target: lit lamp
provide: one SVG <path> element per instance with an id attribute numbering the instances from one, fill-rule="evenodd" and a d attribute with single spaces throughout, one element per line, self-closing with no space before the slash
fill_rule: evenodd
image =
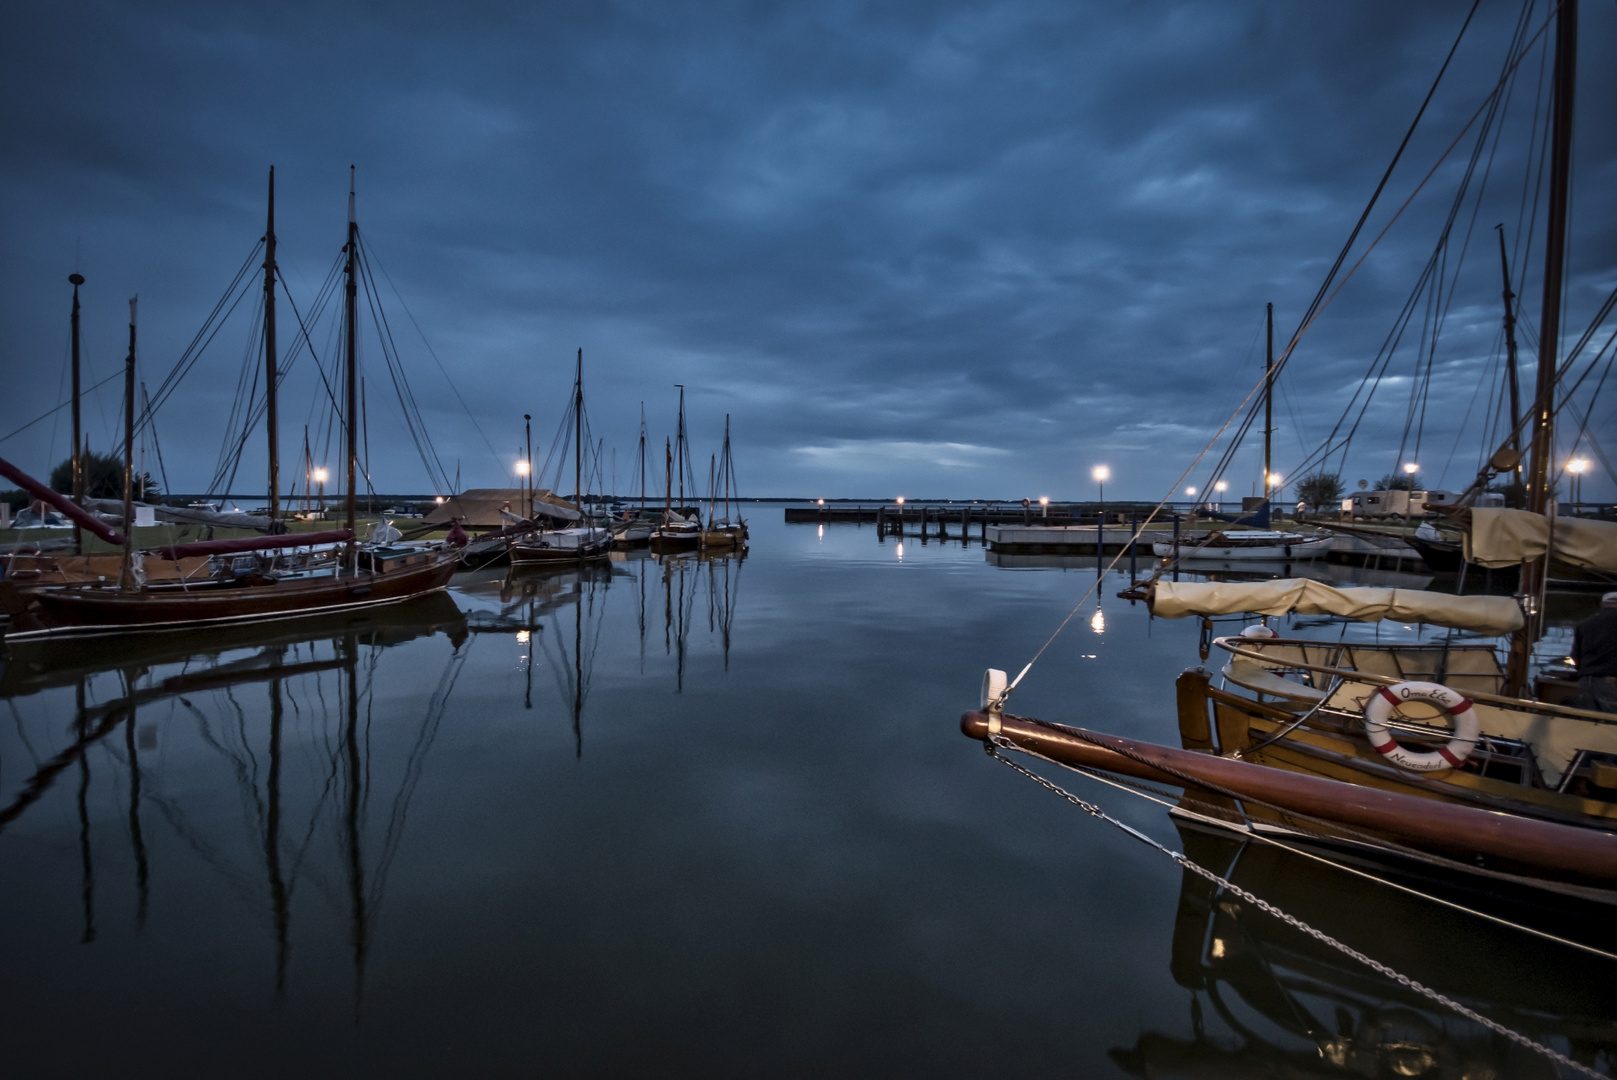
<path id="1" fill-rule="evenodd" d="M 1222 510 L 1222 497 L 1228 488 L 1228 482 L 1221 480 L 1214 483 L 1214 490 L 1219 497 L 1215 505 L 1221 513 Z"/>
<path id="2" fill-rule="evenodd" d="M 1041 506 L 1041 517 L 1048 518 L 1048 512 L 1049 498 L 1046 496 L 1041 496 L 1038 500 Z"/>
<path id="3" fill-rule="evenodd" d="M 324 495 L 323 488 L 329 474 L 325 468 L 316 468 L 312 474 L 312 478 L 318 486 L 319 510 L 323 513 L 325 509 L 324 504 Z"/>
<path id="4" fill-rule="evenodd" d="M 1189 497 L 1193 498 L 1196 496 L 1198 489 L 1194 486 L 1190 486 L 1185 489 L 1185 494 Z"/>
<path id="5" fill-rule="evenodd" d="M 1589 469 L 1590 463 L 1587 458 L 1573 458 L 1567 462 L 1566 468 L 1572 478 L 1572 503 L 1581 503 L 1581 477 Z"/>
<path id="6" fill-rule="evenodd" d="M 822 498 L 817 500 L 818 506 L 825 506 L 825 499 Z"/>
<path id="7" fill-rule="evenodd" d="M 905 500 L 903 496 L 898 496 L 895 501 L 897 505 L 901 506 L 904 504 Z"/>
<path id="8" fill-rule="evenodd" d="M 1098 484 L 1100 509 L 1098 515 L 1098 528 L 1103 529 L 1104 525 L 1104 482 L 1111 477 L 1108 465 L 1097 465 L 1092 470 L 1092 475 Z M 1096 542 L 1099 544 L 1099 534 Z"/>

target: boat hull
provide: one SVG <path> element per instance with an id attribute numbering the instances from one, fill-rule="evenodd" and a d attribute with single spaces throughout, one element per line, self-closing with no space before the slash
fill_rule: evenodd
<path id="1" fill-rule="evenodd" d="M 1289 543 L 1219 546 L 1211 545 L 1201 546 L 1191 543 L 1152 543 L 1152 552 L 1159 557 L 1174 557 L 1189 561 L 1204 559 L 1223 561 L 1269 561 L 1280 562 L 1312 560 L 1327 557 L 1332 543 L 1330 536 Z"/>
<path id="2" fill-rule="evenodd" d="M 1617 904 L 1617 834 L 1606 829 L 1531 818 L 1305 774 L 1191 750 L 1184 750 L 1018 718 L 1003 718 L 999 734 L 1012 743 L 1061 762 L 1195 790 L 1197 784 L 1345 828 L 1387 838 L 1389 853 L 1400 847 L 1433 854 L 1486 875 L 1497 874 Z M 988 713 L 968 712 L 961 719 L 962 730 L 968 737 L 986 741 L 991 727 Z M 1232 802 L 1227 825 L 1240 831 L 1249 827 Z M 1359 835 L 1345 841 L 1372 850 L 1376 845 Z"/>
<path id="3" fill-rule="evenodd" d="M 44 589 L 28 594 L 23 610 L 14 613 L 7 641 L 58 636 L 120 634 L 216 624 L 250 623 L 336 612 L 398 602 L 446 588 L 459 562 L 454 553 L 431 553 L 418 564 L 338 576 L 291 580 L 255 579 L 255 583 L 209 583 L 187 588 L 169 587 L 127 592 L 113 588 Z"/>

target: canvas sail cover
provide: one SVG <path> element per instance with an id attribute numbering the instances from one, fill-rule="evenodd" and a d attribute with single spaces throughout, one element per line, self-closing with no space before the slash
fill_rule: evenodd
<path id="1" fill-rule="evenodd" d="M 1156 582 L 1149 601 L 1153 614 L 1170 619 L 1194 615 L 1225 615 L 1249 612 L 1265 615 L 1299 614 L 1340 616 L 1362 621 L 1390 620 L 1427 623 L 1488 634 L 1507 634 L 1523 627 L 1522 612 L 1511 597 L 1457 596 L 1415 590 L 1367 587 L 1340 589 L 1310 579 L 1281 579 L 1263 582 Z"/>
<path id="2" fill-rule="evenodd" d="M 1529 511 L 1497 508 L 1472 508 L 1471 528 L 1465 533 L 1464 548 L 1466 560 L 1486 568 L 1497 568 L 1515 565 L 1542 557 L 1551 546 L 1551 519 Z M 1553 556 L 1570 565 L 1603 572 L 1617 572 L 1617 523 L 1570 517 L 1558 517 L 1554 519 Z"/>

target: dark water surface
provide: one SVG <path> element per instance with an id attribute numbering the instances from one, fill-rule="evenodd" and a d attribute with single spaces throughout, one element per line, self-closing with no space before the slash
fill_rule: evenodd
<path id="1" fill-rule="evenodd" d="M 449 596 L 348 622 L 287 624 L 250 637 L 215 634 L 12 655 L 0 686 L 0 1071 L 12 1076 L 983 1075 L 1552 1075 L 1543 1063 L 1242 907 L 1184 885 L 1176 865 L 991 761 L 956 728 L 988 665 L 1017 671 L 1094 579 L 1093 569 L 999 569 L 974 545 L 877 542 L 871 528 L 781 525 L 779 507 L 759 507 L 746 560 L 626 560 L 589 574 L 462 576 Z M 1330 871 L 1251 851 L 1236 862 L 1248 885 L 1489 1014 L 1566 1048 L 1610 1046 L 1614 1012 L 1581 965 L 1544 947 L 1360 887 Z M 1173 676 L 1197 660 L 1195 622 L 1153 621 L 1115 596 L 1116 580 L 1073 621 L 1018 691 L 1017 711 L 1177 745 Z M 1177 848 L 1187 843 L 1223 870 L 1234 847 L 1177 833 L 1161 808 L 1068 774 L 1060 781 Z"/>

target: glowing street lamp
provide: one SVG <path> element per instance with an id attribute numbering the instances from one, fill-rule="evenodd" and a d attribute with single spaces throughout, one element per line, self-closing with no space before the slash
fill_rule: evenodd
<path id="1" fill-rule="evenodd" d="M 898 496 L 895 501 L 897 505 L 902 506 L 906 499 L 902 496 Z"/>
<path id="2" fill-rule="evenodd" d="M 324 504 L 324 495 L 323 488 L 328 476 L 328 472 L 324 467 L 313 469 L 312 478 L 318 486 L 319 510 L 323 513 L 325 509 Z"/>
<path id="3" fill-rule="evenodd" d="M 1047 496 L 1041 496 L 1038 500 L 1041 506 L 1041 517 L 1048 518 L 1048 506 L 1050 501 Z"/>
<path id="4" fill-rule="evenodd" d="M 1186 495 L 1193 498 L 1197 495 L 1198 489 L 1194 486 L 1188 486 L 1185 490 Z"/>
<path id="5" fill-rule="evenodd" d="M 525 461 L 518 461 L 515 466 L 515 471 L 518 476 L 526 477 L 529 473 L 529 464 Z"/>
<path id="6" fill-rule="evenodd" d="M 1567 463 L 1566 468 L 1572 479 L 1572 502 L 1581 503 L 1581 477 L 1590 468 L 1590 461 L 1586 458 L 1572 458 Z"/>
<path id="7" fill-rule="evenodd" d="M 1283 486 L 1281 474 L 1275 473 L 1270 473 L 1268 477 L 1268 483 L 1271 491 L 1278 492 Z"/>
<path id="8" fill-rule="evenodd" d="M 817 500 L 817 504 L 823 507 L 825 504 L 825 499 L 821 498 Z"/>
<path id="9" fill-rule="evenodd" d="M 1402 467 L 1403 471 L 1410 476 L 1414 476 L 1418 471 L 1419 465 L 1414 462 L 1405 462 Z"/>
<path id="10" fill-rule="evenodd" d="M 1098 485 L 1100 506 L 1097 521 L 1097 529 L 1103 531 L 1104 525 L 1104 482 L 1111 477 L 1108 465 L 1097 465 L 1092 470 L 1092 475 Z M 1097 551 L 1101 549 L 1102 532 L 1097 533 Z"/>

